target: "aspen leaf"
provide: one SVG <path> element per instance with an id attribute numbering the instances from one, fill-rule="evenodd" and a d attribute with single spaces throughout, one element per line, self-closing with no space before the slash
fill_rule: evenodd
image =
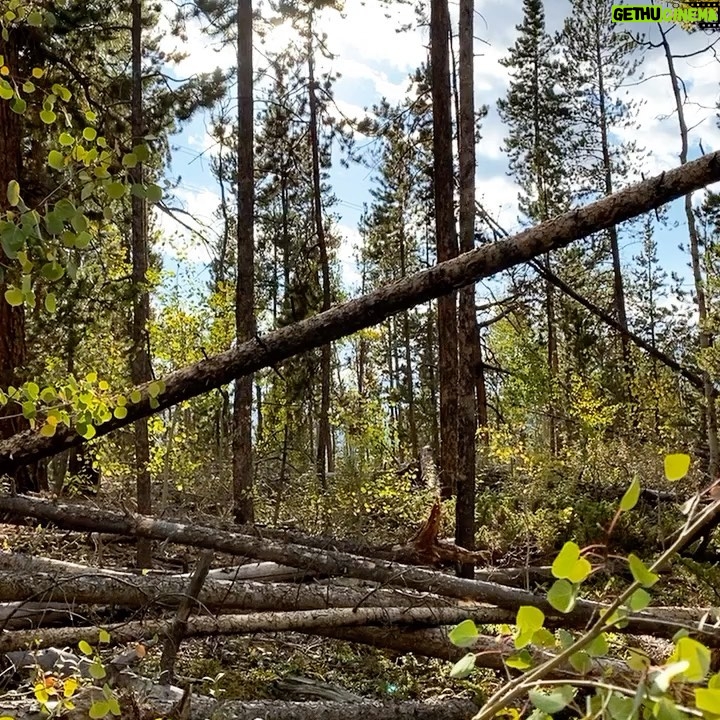
<path id="1" fill-rule="evenodd" d="M 691 459 L 689 455 L 685 454 L 669 454 L 664 459 L 664 470 L 666 478 L 670 481 L 676 481 L 682 479 L 686 475 L 689 470 Z"/>
<path id="2" fill-rule="evenodd" d="M 8 202 L 12 207 L 16 207 L 20 200 L 20 186 L 17 180 L 12 180 L 8 183 L 7 190 L 7 198 Z"/>
<path id="3" fill-rule="evenodd" d="M 620 503 L 620 509 L 623 511 L 628 511 L 633 509 L 639 500 L 641 489 L 639 479 L 635 475 L 628 489 L 623 496 Z"/>
<path id="4" fill-rule="evenodd" d="M 459 647 L 468 647 L 474 644 L 477 640 L 479 636 L 478 630 L 473 620 L 469 619 L 460 623 L 450 631 L 448 638 L 451 643 Z"/>
<path id="5" fill-rule="evenodd" d="M 450 677 L 455 678 L 465 678 L 472 672 L 475 667 L 475 654 L 470 653 L 454 664 L 450 672 Z"/>

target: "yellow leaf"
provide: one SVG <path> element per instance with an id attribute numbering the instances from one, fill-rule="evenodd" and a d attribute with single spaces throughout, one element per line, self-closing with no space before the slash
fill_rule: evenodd
<path id="1" fill-rule="evenodd" d="M 685 454 L 670 454 L 665 457 L 664 462 L 664 469 L 666 478 L 670 481 L 676 481 L 685 477 L 689 469 L 691 460 L 690 456 Z"/>

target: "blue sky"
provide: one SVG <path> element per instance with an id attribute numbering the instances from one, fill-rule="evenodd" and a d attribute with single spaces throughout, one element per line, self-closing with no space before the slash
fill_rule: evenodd
<path id="1" fill-rule="evenodd" d="M 327 12 L 322 24 L 336 58 L 326 64 L 343 75 L 334 88 L 337 104 L 347 116 L 357 116 L 385 96 L 393 103 L 405 96 L 408 75 L 426 58 L 427 28 L 397 34 L 396 27 L 414 19 L 411 7 L 393 5 L 390 10 L 375 0 L 346 0 L 344 14 Z M 506 93 L 508 73 L 499 63 L 516 37 L 515 26 L 521 21 L 522 3 L 499 0 L 477 0 L 475 85 L 477 105 L 488 104 L 491 110 L 483 126 L 483 138 L 477 148 L 477 193 L 486 208 L 508 230 L 518 229 L 517 188 L 507 173 L 507 163 L 502 149 L 504 130 L 495 110 L 495 101 Z M 650 52 L 642 68 L 646 81 L 630 80 L 629 93 L 642 103 L 638 118 L 640 129 L 627 131 L 626 138 L 635 140 L 652 152 L 642 168 L 646 178 L 677 165 L 680 144 L 666 64 L 661 49 Z M 208 116 L 197 116 L 173 140 L 174 151 L 169 176 L 182 178 L 177 190 L 175 204 L 185 208 L 206 235 L 218 228 L 211 215 L 219 200 L 217 187 L 210 173 L 208 159 L 213 147 L 207 132 Z M 699 140 L 706 152 L 720 148 L 720 131 L 717 127 L 715 106 L 720 94 L 718 64 L 710 54 L 677 60 L 677 70 L 688 90 L 686 117 L 691 130 L 691 158 L 699 155 Z M 331 173 L 332 186 L 339 202 L 335 210 L 340 216 L 340 231 L 344 238 L 339 253 L 346 286 L 357 289 L 353 255 L 358 238 L 357 225 L 363 203 L 369 201 L 372 171 L 362 165 L 342 169 L 338 163 Z M 190 56 L 174 70 L 178 77 L 235 65 L 231 47 L 218 52 L 196 26 L 190 26 L 188 41 L 182 47 Z M 159 218 L 166 235 L 177 237 L 173 248 L 165 246 L 166 267 L 172 267 L 178 255 L 187 258 L 182 262 L 191 274 L 202 279 L 207 254 L 201 243 L 167 217 Z M 687 257 L 676 248 L 686 238 L 681 207 L 676 201 L 671 208 L 670 219 L 682 221 L 678 229 L 658 229 L 659 255 L 665 269 L 686 275 Z M 713 38 L 675 28 L 670 37 L 674 54 L 687 56 L 701 49 Z M 558 28 L 570 10 L 566 0 L 550 0 L 545 4 L 549 30 Z M 290 30 L 281 27 L 255 50 L 265 51 L 284 44 Z M 657 31 L 651 24 L 625 26 L 653 37 Z M 623 260 L 627 265 L 639 249 L 638 245 L 623 247 Z M 256 67 L 262 67 L 264 58 L 256 51 Z M 451 14 L 456 14 L 457 6 L 451 3 Z"/>

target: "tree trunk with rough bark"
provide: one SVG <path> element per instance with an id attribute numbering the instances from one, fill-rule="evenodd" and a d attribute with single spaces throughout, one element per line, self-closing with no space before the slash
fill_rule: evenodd
<path id="1" fill-rule="evenodd" d="M 701 353 L 713 345 L 713 338 L 708 329 L 708 309 L 701 267 L 699 240 L 692 204 L 692 193 L 687 193 L 684 198 L 684 208 L 688 227 L 691 261 L 699 323 L 699 341 Z M 705 413 L 706 429 L 709 453 L 708 464 L 708 474 L 713 479 L 717 477 L 720 466 L 720 446 L 718 438 L 718 426 L 715 391 L 711 377 L 707 371 L 701 370 L 706 404 Z M 680 81 L 676 73 L 673 57 L 666 33 L 658 24 L 670 76 L 678 119 L 681 142 L 680 161 L 681 165 L 686 165 L 688 161 L 688 129 L 685 117 L 683 100 L 681 96 Z"/>
<path id="2" fill-rule="evenodd" d="M 469 550 L 475 550 L 476 451 L 475 438 L 477 428 L 475 363 L 477 348 L 476 336 L 477 326 L 475 303 L 475 284 L 463 288 L 460 292 L 458 347 L 458 466 L 455 522 L 455 543 Z M 473 28 L 474 24 L 474 0 L 460 0 L 459 19 L 459 63 L 458 67 L 459 111 L 458 115 L 460 203 L 459 208 L 460 234 L 460 250 L 465 253 L 474 249 L 475 221 L 475 133 Z M 473 578 L 475 569 L 473 564 L 465 564 L 460 567 L 460 576 Z"/>
<path id="3" fill-rule="evenodd" d="M 431 0 L 430 49 L 433 128 L 433 181 L 435 204 L 435 222 L 437 261 L 442 262 L 457 257 L 458 249 L 455 225 L 453 190 L 454 184 L 450 79 L 449 70 L 449 47 L 450 24 L 447 0 Z M 457 293 L 453 292 L 438 299 L 438 353 L 440 400 L 440 463 L 441 495 L 445 500 L 453 495 L 457 479 L 458 463 L 458 360 Z"/>
<path id="4" fill-rule="evenodd" d="M 237 345 L 252 340 L 256 331 L 254 301 L 254 174 L 253 79 L 252 41 L 253 37 L 252 0 L 237 0 L 237 92 L 238 114 L 237 257 L 237 269 L 235 299 L 235 320 Z M 253 378 L 250 373 L 236 378 L 233 413 L 233 514 L 237 523 L 250 523 L 254 522 L 253 478 L 254 472 L 252 438 L 252 400 Z"/>
<path id="5" fill-rule="evenodd" d="M 133 308 L 131 362 L 131 375 L 133 384 L 138 385 L 152 380 L 152 370 L 150 360 L 148 326 L 150 315 L 149 291 L 147 285 L 148 258 L 147 213 L 145 200 L 133 194 L 131 201 L 132 271 Z M 132 75 L 131 128 L 133 144 L 142 144 L 144 135 L 143 114 L 142 39 L 142 0 L 132 0 L 131 10 L 132 14 L 131 38 L 132 42 Z M 135 464 L 138 512 L 149 515 L 152 511 L 151 482 L 149 467 L 150 454 L 147 418 L 139 418 L 135 423 L 134 432 Z M 146 539 L 139 539 L 137 546 L 137 567 L 150 568 L 152 563 L 152 544 Z M 143 184 L 143 165 L 139 163 L 130 171 L 134 183 Z"/>

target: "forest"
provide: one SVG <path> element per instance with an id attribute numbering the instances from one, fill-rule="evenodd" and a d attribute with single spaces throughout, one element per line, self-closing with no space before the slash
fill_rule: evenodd
<path id="1" fill-rule="evenodd" d="M 720 720 L 720 448 L 717 405 L 720 374 L 720 185 L 720 79 L 718 2 L 703 0 L 619 11 L 607 0 L 278 0 L 0 0 L 0 720 L 119 718 L 130 720 L 461 720 L 577 718 L 588 720 Z"/>

